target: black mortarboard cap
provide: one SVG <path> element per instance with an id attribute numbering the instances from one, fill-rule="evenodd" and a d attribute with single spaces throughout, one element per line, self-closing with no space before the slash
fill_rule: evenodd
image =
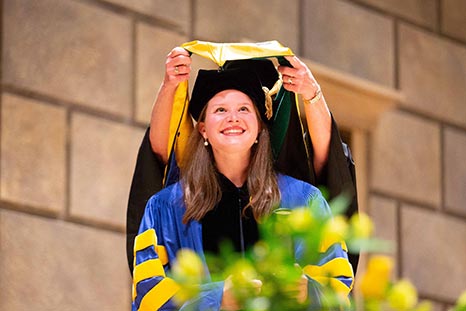
<path id="1" fill-rule="evenodd" d="M 278 73 L 272 61 L 265 59 L 250 59 L 246 60 L 240 60 L 228 61 L 221 67 L 217 70 L 199 70 L 193 89 L 189 107 L 189 111 L 194 119 L 198 120 L 200 113 L 210 99 L 220 92 L 229 89 L 239 90 L 249 96 L 256 105 L 263 120 L 267 122 L 265 101 L 266 97 L 262 87 L 267 87 L 267 89 L 271 89 L 279 78 Z"/>

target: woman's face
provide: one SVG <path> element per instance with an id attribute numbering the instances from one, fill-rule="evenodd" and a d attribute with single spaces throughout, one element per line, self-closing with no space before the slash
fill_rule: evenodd
<path id="1" fill-rule="evenodd" d="M 208 101 L 204 122 L 199 122 L 199 130 L 204 139 L 207 139 L 212 147 L 214 152 L 229 152 L 229 153 L 249 151 L 258 136 L 259 130 L 259 122 L 253 102 L 246 94 L 236 90 L 225 90 L 218 93 Z"/>

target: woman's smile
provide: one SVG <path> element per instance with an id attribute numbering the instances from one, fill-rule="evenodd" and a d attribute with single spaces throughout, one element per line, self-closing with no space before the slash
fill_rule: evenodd
<path id="1" fill-rule="evenodd" d="M 231 126 L 233 127 L 229 127 L 221 131 L 222 134 L 230 136 L 231 135 L 239 135 L 244 133 L 246 131 L 240 127 L 236 126 Z"/>

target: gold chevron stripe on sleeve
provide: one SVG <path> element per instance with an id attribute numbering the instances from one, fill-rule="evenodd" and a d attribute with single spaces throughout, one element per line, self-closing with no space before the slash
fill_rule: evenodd
<path id="1" fill-rule="evenodd" d="M 340 239 L 338 239 L 332 238 L 327 235 L 328 236 L 324 236 L 323 240 L 321 242 L 319 251 L 323 253 L 327 251 L 331 246 L 338 243 L 341 244 L 342 249 L 346 252 L 348 252 L 347 246 L 345 242 Z"/>
<path id="2" fill-rule="evenodd" d="M 161 245 L 156 245 L 155 247 L 157 254 L 158 255 L 160 260 L 162 264 L 162 265 L 166 265 L 169 261 L 167 252 L 165 247 Z"/>
<path id="3" fill-rule="evenodd" d="M 149 229 L 136 236 L 134 246 L 134 254 L 136 254 L 136 252 L 146 248 L 152 245 L 156 246 L 157 242 L 157 239 L 156 234 L 154 229 Z"/>
<path id="4" fill-rule="evenodd" d="M 172 297 L 174 296 L 179 289 L 178 284 L 174 280 L 169 278 L 165 278 L 147 293 L 141 301 L 141 303 L 138 309 L 140 311 L 152 311 L 157 310 L 164 304 Z"/>
<path id="5" fill-rule="evenodd" d="M 134 274 L 134 283 L 136 284 L 143 280 L 147 279 L 152 277 L 159 276 L 165 277 L 165 272 L 162 263 L 160 259 L 153 259 L 143 262 L 136 266 L 135 265 Z"/>
<path id="6" fill-rule="evenodd" d="M 338 276 L 353 277 L 353 273 L 352 268 L 347 259 L 343 258 L 334 258 L 321 266 L 315 265 L 308 265 L 303 268 L 304 273 L 313 278 L 321 276 L 329 277 L 327 276 Z"/>

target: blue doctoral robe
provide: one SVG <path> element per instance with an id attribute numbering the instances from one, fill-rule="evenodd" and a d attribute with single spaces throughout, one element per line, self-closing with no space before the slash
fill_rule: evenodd
<path id="1" fill-rule="evenodd" d="M 200 294 L 196 300 L 188 302 L 180 308 L 175 305 L 171 299 L 176 291 L 176 284 L 166 274 L 180 249 L 187 248 L 196 252 L 207 267 L 202 240 L 202 223 L 194 220 L 183 225 L 182 219 L 185 211 L 181 182 L 177 182 L 152 196 L 148 202 L 142 219 L 135 245 L 135 260 L 132 310 L 191 310 L 220 310 L 224 282 L 213 282 L 202 285 Z M 293 209 L 299 207 L 309 206 L 310 202 L 320 207 L 320 211 L 324 214 L 330 214 L 329 206 L 317 188 L 309 184 L 285 175 L 278 175 L 278 184 L 281 195 L 280 208 Z M 347 265 L 346 270 L 352 272 L 345 275 L 334 275 L 335 280 L 349 292 L 353 283 L 353 274 L 346 252 L 340 243 L 336 243 L 328 249 L 318 266 L 322 266 L 336 258 L 340 258 Z M 295 257 L 299 257 L 301 247 L 298 243 L 295 248 Z M 148 265 L 152 265 L 151 273 L 147 273 L 148 269 L 141 269 Z M 310 280 L 310 287 L 315 287 L 317 283 Z"/>

